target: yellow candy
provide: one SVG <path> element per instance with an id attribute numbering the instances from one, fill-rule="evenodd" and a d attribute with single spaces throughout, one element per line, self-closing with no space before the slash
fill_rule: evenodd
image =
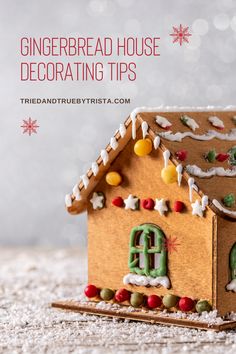
<path id="1" fill-rule="evenodd" d="M 144 139 L 141 139 L 136 142 L 134 146 L 134 151 L 136 155 L 142 157 L 140 156 L 145 156 L 149 154 L 152 150 L 152 141 L 148 138 Z"/>
<path id="2" fill-rule="evenodd" d="M 176 167 L 172 165 L 170 165 L 165 168 L 162 169 L 161 173 L 161 177 L 164 182 L 164 183 L 169 184 L 176 182 L 177 182 L 177 174 Z"/>
<path id="3" fill-rule="evenodd" d="M 120 174 L 117 172 L 110 172 L 106 174 L 106 181 L 109 185 L 113 186 L 117 186 L 122 182 L 122 178 Z"/>

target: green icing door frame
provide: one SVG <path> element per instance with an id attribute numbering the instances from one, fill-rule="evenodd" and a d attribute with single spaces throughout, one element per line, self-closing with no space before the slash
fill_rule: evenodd
<path id="1" fill-rule="evenodd" d="M 161 229 L 157 226 L 153 224 L 143 224 L 132 229 L 130 234 L 129 255 L 128 267 L 132 273 L 154 277 L 164 276 L 167 275 L 167 252 L 164 247 L 164 242 L 165 236 Z M 156 269 L 150 268 L 149 254 L 160 253 L 160 266 Z M 135 242 L 136 232 L 142 231 L 140 237 L 143 236 L 143 248 L 141 249 L 136 247 Z M 144 258 L 144 268 L 139 268 L 137 265 L 139 261 L 139 258 L 135 258 L 135 254 L 143 252 Z M 155 243 L 155 247 L 150 248 L 149 245 L 150 233 L 154 233 Z"/>
<path id="2" fill-rule="evenodd" d="M 231 274 L 231 279 L 236 279 L 236 242 L 235 242 L 231 249 L 230 254 L 230 259 L 229 259 Z"/>

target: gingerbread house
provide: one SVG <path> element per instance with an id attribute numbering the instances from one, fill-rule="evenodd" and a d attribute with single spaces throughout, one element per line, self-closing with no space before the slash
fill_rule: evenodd
<path id="1" fill-rule="evenodd" d="M 133 111 L 130 116 L 119 128 L 86 174 L 81 176 L 81 180 L 73 189 L 73 193 L 66 196 L 66 205 L 68 212 L 74 215 L 84 212 L 88 214 L 88 282 L 98 289 L 125 289 L 131 293 L 140 293 L 147 297 L 153 294 L 162 298 L 168 295 L 189 298 L 196 302 L 205 301 L 222 316 L 236 310 L 236 207 L 235 203 L 236 191 L 236 112 L 230 108 L 216 110 L 212 108 L 198 109 L 156 108 L 152 109 L 143 107 Z"/>

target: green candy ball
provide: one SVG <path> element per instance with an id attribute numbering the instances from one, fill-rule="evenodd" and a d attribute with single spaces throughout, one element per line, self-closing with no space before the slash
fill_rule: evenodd
<path id="1" fill-rule="evenodd" d="M 107 301 L 111 300 L 114 296 L 114 291 L 108 288 L 105 288 L 100 291 L 100 296 L 103 300 Z"/>
<path id="2" fill-rule="evenodd" d="M 208 301 L 204 300 L 199 300 L 196 305 L 196 311 L 201 314 L 202 312 L 207 311 L 205 312 L 209 312 L 213 309 L 212 308 Z"/>
<path id="3" fill-rule="evenodd" d="M 138 307 L 142 304 L 144 299 L 143 294 L 142 294 L 138 292 L 134 292 L 133 294 L 132 292 L 130 299 L 130 303 L 132 306 L 137 308 Z"/>
<path id="4" fill-rule="evenodd" d="M 175 295 L 171 294 L 168 294 L 163 297 L 163 305 L 167 308 L 175 307 L 177 304 L 179 300 L 179 297 Z"/>

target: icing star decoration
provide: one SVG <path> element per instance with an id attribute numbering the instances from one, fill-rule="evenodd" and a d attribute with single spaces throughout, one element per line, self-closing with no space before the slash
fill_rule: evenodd
<path id="1" fill-rule="evenodd" d="M 156 199 L 155 204 L 155 205 L 154 209 L 159 212 L 159 214 L 163 216 L 164 214 L 164 213 L 168 211 L 168 206 L 167 208 L 166 201 L 163 199 Z"/>
<path id="2" fill-rule="evenodd" d="M 127 199 L 124 200 L 125 205 L 125 209 L 127 209 L 136 210 L 138 207 L 139 198 L 135 197 L 131 194 L 130 194 Z"/>
<path id="3" fill-rule="evenodd" d="M 192 208 L 192 215 L 196 215 L 200 217 L 203 217 L 203 213 L 205 209 L 202 205 L 201 205 L 199 200 L 196 200 L 195 202 L 191 204 Z"/>
<path id="4" fill-rule="evenodd" d="M 98 192 L 94 192 L 92 198 L 90 200 L 91 204 L 92 202 L 93 209 L 101 209 L 105 206 L 104 205 L 105 198 L 102 192 L 96 193 Z"/>

